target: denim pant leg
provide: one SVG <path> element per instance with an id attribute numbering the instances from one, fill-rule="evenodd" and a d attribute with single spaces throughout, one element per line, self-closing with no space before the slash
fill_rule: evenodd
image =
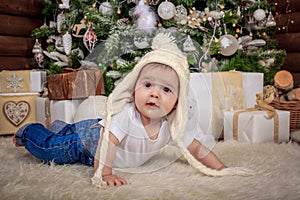
<path id="1" fill-rule="evenodd" d="M 76 123 L 71 126 L 68 127 L 68 131 L 76 133 L 80 139 L 81 143 L 83 147 L 83 153 L 80 158 L 79 157 L 81 163 L 88 165 L 93 165 L 94 163 L 94 158 L 96 151 L 98 143 L 99 137 L 100 139 L 101 128 L 102 128 L 100 124 L 98 122 L 102 119 L 87 119 L 89 120 L 84 120 Z"/>
<path id="2" fill-rule="evenodd" d="M 63 121 L 59 120 L 56 120 L 50 125 L 49 130 L 52 132 L 58 134 L 67 134 L 72 132 L 69 131 L 67 132 L 62 129 L 65 129 L 71 126 L 73 124 L 69 124 Z"/>
<path id="3" fill-rule="evenodd" d="M 17 143 L 21 145 L 24 144 L 26 149 L 33 155 L 39 159 L 45 162 L 53 161 L 58 164 L 74 163 L 79 161 L 84 164 L 93 165 L 93 158 L 94 156 L 93 149 L 96 149 L 97 143 L 97 139 L 99 139 L 99 135 L 100 127 L 97 127 L 90 129 L 91 124 L 96 124 L 99 120 L 87 120 L 74 124 L 68 125 L 59 132 L 55 133 L 46 129 L 42 124 L 30 124 L 26 125 L 17 131 L 16 135 Z M 86 149 L 85 146 L 86 145 L 91 149 Z M 93 136 L 89 136 L 90 133 Z M 69 134 L 71 132 L 74 134 Z"/>

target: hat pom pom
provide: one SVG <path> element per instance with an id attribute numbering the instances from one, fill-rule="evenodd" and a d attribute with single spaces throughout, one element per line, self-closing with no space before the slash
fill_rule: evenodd
<path id="1" fill-rule="evenodd" d="M 154 37 L 152 43 L 152 47 L 150 47 L 154 50 L 164 49 L 169 50 L 175 49 L 177 50 L 178 48 L 176 44 L 176 41 L 174 37 L 169 34 L 171 33 L 159 33 Z"/>

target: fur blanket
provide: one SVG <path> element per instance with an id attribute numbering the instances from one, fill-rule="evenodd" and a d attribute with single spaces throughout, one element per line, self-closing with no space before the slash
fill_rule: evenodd
<path id="1" fill-rule="evenodd" d="M 230 141 L 220 142 L 216 144 L 213 150 L 226 165 L 231 166 L 238 166 L 252 169 L 257 173 L 253 176 L 247 177 L 229 176 L 216 178 L 205 176 L 197 172 L 190 166 L 184 162 L 178 161 L 173 163 L 167 167 L 151 173 L 137 174 L 133 174 L 122 172 L 117 172 L 117 174 L 125 178 L 130 184 L 119 187 L 107 187 L 97 188 L 92 185 L 90 180 L 93 175 L 93 168 L 79 164 L 65 165 L 44 164 L 33 157 L 22 147 L 17 148 L 13 146 L 10 135 L 5 137 L 0 137 L 0 188 L 1 194 L 0 199 L 28 199 L 32 200 L 39 199 L 62 199 L 66 200 L 71 199 L 170 199 L 174 200 L 179 199 L 245 199 L 249 200 L 266 199 L 300 199 L 300 146 L 295 143 L 289 143 L 277 144 L 271 143 L 259 144 L 241 143 L 234 141 Z"/>

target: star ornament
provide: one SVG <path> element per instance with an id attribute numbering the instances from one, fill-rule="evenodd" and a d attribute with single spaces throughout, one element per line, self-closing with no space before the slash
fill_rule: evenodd
<path id="1" fill-rule="evenodd" d="M 18 88 L 22 88 L 25 86 L 20 82 L 23 81 L 24 78 L 22 76 L 18 77 L 17 76 L 15 72 L 14 72 L 12 76 L 10 77 L 6 77 L 6 80 L 8 83 L 6 87 L 7 89 L 12 88 L 13 88 L 13 91 L 16 92 L 17 92 L 17 88 L 20 87 Z"/>

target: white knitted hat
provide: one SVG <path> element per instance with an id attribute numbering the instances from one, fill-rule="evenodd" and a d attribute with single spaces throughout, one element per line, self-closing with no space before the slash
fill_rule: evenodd
<path id="1" fill-rule="evenodd" d="M 172 139 L 177 142 L 177 144 L 184 156 L 190 164 L 204 174 L 212 176 L 221 176 L 231 174 L 231 171 L 227 170 L 218 171 L 208 168 L 194 158 L 185 147 L 183 143 L 183 139 L 188 119 L 188 103 L 189 81 L 189 68 L 186 56 L 181 51 L 177 46 L 173 37 L 165 33 L 159 33 L 154 38 L 152 42 L 152 47 L 153 51 L 149 52 L 141 58 L 134 68 L 116 87 L 109 96 L 106 104 L 107 108 L 106 127 L 104 134 L 104 138 L 101 144 L 99 166 L 92 180 L 93 184 L 97 186 L 104 184 L 102 181 L 103 158 L 106 158 L 106 154 L 108 146 L 108 139 L 111 116 L 121 111 L 124 107 L 127 104 L 134 101 L 133 96 L 135 85 L 141 70 L 146 64 L 153 63 L 159 63 L 167 65 L 174 69 L 179 78 L 179 86 L 180 84 L 177 106 L 167 117 L 170 131 Z"/>

